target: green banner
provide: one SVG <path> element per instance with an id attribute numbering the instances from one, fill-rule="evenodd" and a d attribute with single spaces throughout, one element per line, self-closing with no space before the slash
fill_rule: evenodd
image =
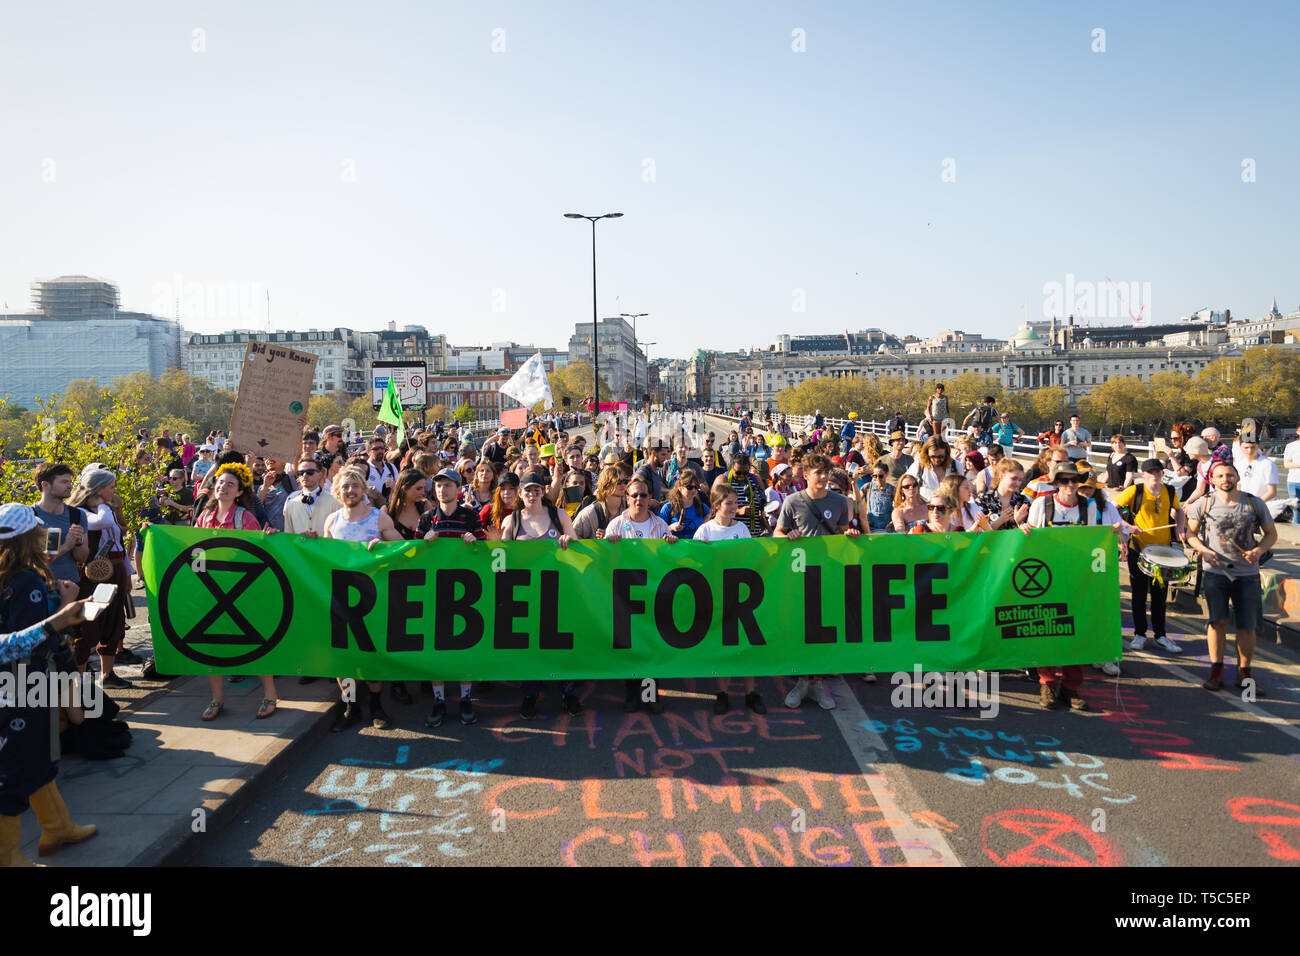
<path id="1" fill-rule="evenodd" d="M 180 674 L 218 673 L 333 676 L 386 680 L 497 680 L 575 678 L 744 676 L 993 669 L 1119 660 L 1121 649 L 1116 536 L 1112 529 L 1083 527 L 975 534 L 839 537 L 706 543 L 620 540 L 575 542 L 564 551 L 548 541 L 466 543 L 458 539 L 391 543 L 374 546 L 299 536 L 153 526 L 146 540 L 145 562 L 155 654 L 160 672 Z"/>

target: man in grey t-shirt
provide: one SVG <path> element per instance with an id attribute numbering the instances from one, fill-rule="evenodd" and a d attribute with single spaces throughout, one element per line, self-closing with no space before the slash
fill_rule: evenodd
<path id="1" fill-rule="evenodd" d="M 1210 676 L 1202 686 L 1210 690 L 1222 690 L 1228 609 L 1231 601 L 1235 615 L 1238 662 L 1236 686 L 1259 694 L 1250 671 L 1257 631 L 1262 615 L 1262 595 L 1259 572 L 1259 562 L 1264 553 L 1277 542 L 1277 532 L 1267 506 L 1255 496 L 1239 491 L 1239 476 L 1233 464 L 1222 462 L 1213 465 L 1210 476 L 1216 490 L 1188 511 L 1188 542 L 1201 556 L 1205 565 L 1203 588 L 1209 618 L 1207 640 L 1211 667 Z M 1256 530 L 1263 532 L 1260 541 L 1255 540 Z"/>
<path id="2" fill-rule="evenodd" d="M 787 497 L 781 506 L 773 537 L 794 540 L 800 537 L 844 534 L 849 537 L 857 537 L 861 532 L 849 526 L 850 516 L 848 501 L 844 496 L 829 490 L 829 479 L 833 469 L 833 463 L 823 454 L 811 454 L 803 460 L 807 489 Z M 810 690 L 822 709 L 833 709 L 836 705 L 821 676 L 799 676 L 794 687 L 785 698 L 786 707 L 798 708 Z"/>
<path id="3" fill-rule="evenodd" d="M 1078 414 L 1070 417 L 1070 427 L 1063 432 L 1061 438 L 1071 461 L 1087 460 L 1093 437 L 1087 429 L 1081 427 Z"/>

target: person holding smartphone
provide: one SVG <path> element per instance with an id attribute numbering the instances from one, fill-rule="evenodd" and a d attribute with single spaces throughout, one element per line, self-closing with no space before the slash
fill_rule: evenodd
<path id="1" fill-rule="evenodd" d="M 9 670 L 12 679 L 47 674 L 52 656 L 65 642 L 60 629 L 84 618 L 84 605 L 77 601 L 77 583 L 54 578 L 46 548 L 46 528 L 29 505 L 10 503 L 0 506 L 0 670 Z M 6 744 L 0 748 L 0 866 L 30 864 L 21 855 L 21 814 L 31 805 L 43 830 L 37 850 L 44 857 L 68 844 L 79 843 L 97 834 L 97 827 L 74 824 L 56 786 L 57 748 L 52 745 L 58 710 L 51 706 L 19 706 L 0 700 L 0 724 Z M 30 638 L 14 640 L 14 634 L 28 634 Z"/>

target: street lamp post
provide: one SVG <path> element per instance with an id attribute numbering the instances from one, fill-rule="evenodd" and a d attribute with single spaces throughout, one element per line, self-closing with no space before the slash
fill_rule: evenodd
<path id="1" fill-rule="evenodd" d="M 592 263 L 593 285 L 593 324 L 592 343 L 593 365 L 593 398 L 592 421 L 593 433 L 596 426 L 599 409 L 599 348 L 596 273 L 596 222 L 601 219 L 622 217 L 623 213 L 610 213 L 599 216 L 588 216 L 582 214 L 570 213 L 564 215 L 567 219 L 586 219 L 592 223 Z"/>
<path id="2" fill-rule="evenodd" d="M 649 393 L 649 376 L 648 372 L 649 358 L 649 347 L 657 344 L 657 342 L 643 342 L 642 345 L 645 346 L 645 358 L 647 373 L 647 393 Z M 653 404 L 653 396 L 651 393 L 649 404 Z"/>
<path id="3" fill-rule="evenodd" d="M 638 377 L 637 364 L 635 358 L 635 353 L 638 347 L 636 328 L 636 320 L 641 317 L 647 317 L 648 313 L 630 314 L 621 312 L 620 317 L 631 318 L 633 327 L 633 342 L 634 346 L 633 353 L 634 378 L 633 399 L 634 404 L 637 400 L 638 390 Z"/>

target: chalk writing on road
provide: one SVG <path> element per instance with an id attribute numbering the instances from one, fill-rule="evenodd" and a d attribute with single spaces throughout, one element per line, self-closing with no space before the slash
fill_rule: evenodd
<path id="1" fill-rule="evenodd" d="M 1268 855 L 1276 859 L 1292 862 L 1300 861 L 1300 833 L 1294 833 L 1295 828 L 1300 828 L 1300 806 L 1279 801 L 1253 797 L 1238 797 L 1227 800 L 1226 805 L 1233 819 L 1245 823 L 1256 824 L 1256 834 L 1268 849 Z M 1287 833 L 1289 829 L 1293 834 L 1288 840 Z"/>
<path id="2" fill-rule="evenodd" d="M 1096 833 L 1085 823 L 1067 814 L 1039 809 L 1022 808 L 1001 811 L 985 817 L 981 829 L 981 840 L 985 854 L 1000 866 L 1112 867 L 1121 865 L 1120 856 L 1108 840 Z"/>

